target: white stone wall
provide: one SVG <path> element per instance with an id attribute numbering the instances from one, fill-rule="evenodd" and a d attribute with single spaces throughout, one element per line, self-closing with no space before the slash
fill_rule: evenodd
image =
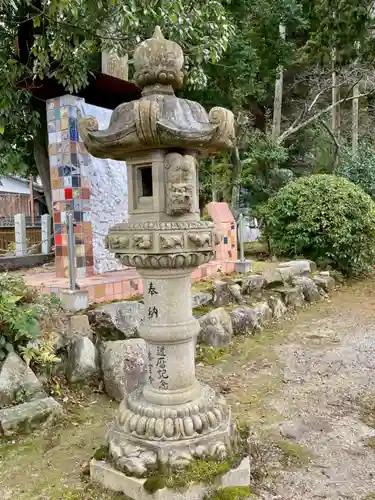
<path id="1" fill-rule="evenodd" d="M 117 223 L 128 220 L 128 189 L 126 165 L 125 162 L 114 161 L 95 158 L 90 155 L 90 160 L 88 165 L 81 165 L 81 175 L 89 177 L 91 188 L 91 199 L 93 238 L 94 272 L 97 274 L 120 269 L 123 268 L 105 248 L 104 241 L 110 227 Z M 113 110 L 110 110 L 87 104 L 82 99 L 78 104 L 79 111 L 82 116 L 95 116 L 99 124 L 99 129 L 107 128 Z"/>

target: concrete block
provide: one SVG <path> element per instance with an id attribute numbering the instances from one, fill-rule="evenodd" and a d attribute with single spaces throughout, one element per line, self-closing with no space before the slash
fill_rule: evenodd
<path id="1" fill-rule="evenodd" d="M 60 299 L 64 308 L 70 311 L 75 312 L 81 310 L 87 309 L 89 305 L 89 298 L 87 290 L 74 290 L 64 289 L 60 291 Z"/>

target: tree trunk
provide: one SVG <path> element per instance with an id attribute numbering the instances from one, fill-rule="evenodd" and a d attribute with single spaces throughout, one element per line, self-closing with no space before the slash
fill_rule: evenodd
<path id="1" fill-rule="evenodd" d="M 278 73 L 276 79 L 275 86 L 274 105 L 273 118 L 272 135 L 272 139 L 275 143 L 280 135 L 281 129 L 282 103 L 283 93 L 283 67 L 280 65 L 278 68 Z M 285 40 L 285 26 L 280 23 L 279 28 L 280 36 L 281 40 Z"/>
<path id="2" fill-rule="evenodd" d="M 353 88 L 353 97 L 352 106 L 353 104 L 352 111 L 352 151 L 355 155 L 358 150 L 359 123 L 359 97 L 358 99 L 359 91 L 359 84 L 356 84 Z"/>
<path id="3" fill-rule="evenodd" d="M 40 125 L 38 133 L 33 137 L 33 151 L 34 159 L 43 188 L 48 211 L 52 216 L 52 197 L 50 173 L 50 168 L 47 143 L 47 125 L 45 103 L 37 103 L 36 107 L 40 115 Z"/>

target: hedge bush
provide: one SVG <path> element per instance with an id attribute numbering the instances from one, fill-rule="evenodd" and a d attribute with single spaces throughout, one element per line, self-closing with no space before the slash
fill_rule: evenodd
<path id="1" fill-rule="evenodd" d="M 314 175 L 307 177 L 303 177 L 287 185 L 262 208 L 262 214 L 273 251 L 278 255 L 309 258 L 319 263 L 330 263 L 347 275 L 358 274 L 369 270 L 375 264 L 375 203 L 362 189 L 345 179 L 334 175 Z"/>

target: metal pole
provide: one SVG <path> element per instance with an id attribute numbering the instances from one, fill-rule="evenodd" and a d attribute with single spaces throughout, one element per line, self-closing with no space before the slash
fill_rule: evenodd
<path id="1" fill-rule="evenodd" d="M 240 213 L 239 218 L 239 230 L 240 250 L 240 261 L 243 262 L 245 261 L 244 250 L 243 240 L 244 238 L 244 217 L 242 213 Z"/>
<path id="2" fill-rule="evenodd" d="M 68 241 L 68 252 L 69 268 L 70 290 L 77 290 L 77 286 L 75 278 L 75 255 L 74 232 L 74 224 L 73 213 L 69 212 L 67 215 L 67 219 Z"/>

